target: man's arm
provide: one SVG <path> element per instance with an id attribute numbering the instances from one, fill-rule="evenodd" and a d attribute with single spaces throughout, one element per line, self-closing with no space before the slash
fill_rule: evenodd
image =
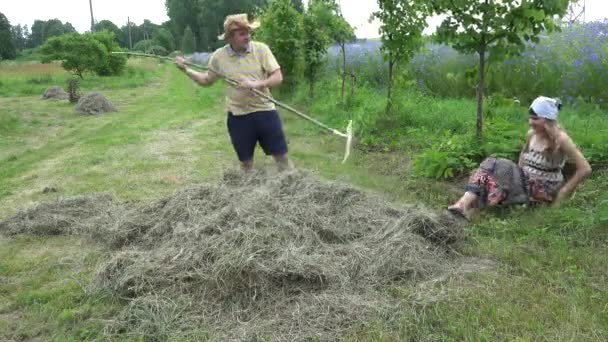
<path id="1" fill-rule="evenodd" d="M 198 72 L 189 68 L 185 64 L 185 59 L 179 55 L 176 59 L 176 64 L 179 69 L 183 71 L 186 75 L 197 83 L 202 86 L 207 86 L 212 85 L 216 78 L 210 76 L 208 72 Z"/>
<path id="2" fill-rule="evenodd" d="M 281 84 L 283 80 L 281 69 L 279 68 L 269 74 L 268 78 L 264 80 L 243 80 L 240 84 L 241 88 L 252 89 L 256 89 L 260 90 L 268 87 L 269 88 L 275 87 Z"/>

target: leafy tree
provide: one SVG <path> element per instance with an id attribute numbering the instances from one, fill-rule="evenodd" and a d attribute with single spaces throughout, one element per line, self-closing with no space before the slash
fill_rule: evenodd
<path id="1" fill-rule="evenodd" d="M 301 0 L 291 0 L 291 3 L 293 7 L 298 13 L 303 14 L 304 12 L 304 8 L 303 1 Z"/>
<path id="2" fill-rule="evenodd" d="M 30 39 L 28 43 L 28 48 L 33 48 L 41 45 L 44 41 L 43 32 L 46 21 L 39 20 L 35 20 L 32 26 L 31 25 L 31 30 Z"/>
<path id="3" fill-rule="evenodd" d="M 76 30 L 71 23 L 67 22 L 63 25 L 63 34 L 70 33 L 74 33 L 78 32 Z"/>
<path id="4" fill-rule="evenodd" d="M 200 1 L 196 0 L 166 0 L 165 5 L 167 9 L 167 14 L 175 24 L 177 32 L 182 32 L 186 33 L 186 27 L 193 34 L 193 39 L 188 38 L 189 42 L 191 40 L 200 39 L 201 35 L 198 18 L 201 11 Z M 188 46 L 189 50 L 193 51 L 197 48 L 196 44 L 192 47 Z M 185 39 L 182 35 L 182 45 Z"/>
<path id="5" fill-rule="evenodd" d="M 221 34 L 223 30 L 223 22 L 226 16 L 230 14 L 241 13 L 246 13 L 251 16 L 266 4 L 266 0 L 233 0 L 229 1 L 219 0 L 165 0 L 168 15 L 175 26 L 174 32 L 183 33 L 186 27 L 190 26 L 196 41 L 195 49 L 202 50 L 209 50 L 222 44 L 222 42 L 218 42 L 217 36 Z"/>
<path id="6" fill-rule="evenodd" d="M 256 33 L 256 38 L 268 44 L 281 66 L 285 79 L 287 85 L 293 85 L 299 75 L 301 55 L 301 42 L 303 34 L 302 23 L 302 16 L 293 7 L 290 0 L 273 0 L 261 16 L 261 27 Z"/>
<path id="7" fill-rule="evenodd" d="M 341 76 L 341 102 L 344 103 L 344 95 L 346 75 L 346 43 L 353 41 L 356 38 L 354 33 L 354 29 L 350 25 L 343 17 L 341 13 L 341 9 L 336 5 L 337 16 L 332 20 L 329 28 L 330 30 L 330 35 L 333 41 L 338 45 L 340 49 L 340 53 L 342 61 L 342 68 L 340 72 Z"/>
<path id="8" fill-rule="evenodd" d="M 119 73 L 123 70 L 126 63 L 126 57 L 122 55 L 114 55 L 109 53 L 112 51 L 118 51 L 119 48 L 114 38 L 113 34 L 106 32 L 84 33 L 83 34 L 73 33 L 49 38 L 41 48 L 41 51 L 44 56 L 43 62 L 47 62 L 53 60 L 61 60 L 63 68 L 77 75 L 82 79 L 85 72 L 94 72 L 101 76 L 114 75 Z"/>
<path id="9" fill-rule="evenodd" d="M 14 44 L 12 28 L 9 21 L 4 14 L 0 13 L 0 60 L 5 59 L 14 59 L 16 56 L 16 49 Z"/>
<path id="10" fill-rule="evenodd" d="M 43 37 L 46 39 L 51 38 L 49 37 L 59 36 L 65 33 L 65 28 L 63 23 L 58 19 L 51 19 L 47 21 L 43 27 Z"/>
<path id="11" fill-rule="evenodd" d="M 105 54 L 101 62 L 93 67 L 93 71 L 100 76 L 109 76 L 121 74 L 125 67 L 127 60 L 126 56 L 117 54 L 113 54 L 110 52 L 119 51 L 121 50 L 115 38 L 114 33 L 103 31 L 101 32 L 96 32 L 86 34 L 103 45 Z"/>
<path id="12" fill-rule="evenodd" d="M 20 51 L 26 48 L 27 41 L 28 37 L 27 29 L 27 25 L 22 26 L 20 25 L 15 25 L 17 26 L 12 26 L 12 33 L 14 45 L 16 49 L 16 50 Z"/>
<path id="13" fill-rule="evenodd" d="M 428 17 L 429 9 L 426 2 L 418 0 L 377 0 L 380 10 L 372 14 L 372 16 L 381 20 L 380 32 L 383 45 L 381 49 L 385 58 L 388 62 L 388 82 L 387 105 L 387 113 L 390 112 L 392 100 L 393 71 L 396 64 L 401 62 L 406 63 L 409 59 L 418 49 L 422 43 L 422 32 L 426 26 L 426 18 Z"/>
<path id="14" fill-rule="evenodd" d="M 64 69 L 77 75 L 82 79 L 85 72 L 94 70 L 95 65 L 101 64 L 106 54 L 105 48 L 102 43 L 94 39 L 88 34 L 81 35 L 76 33 L 56 37 L 53 37 L 47 40 L 41 48 L 41 53 L 44 55 L 43 62 L 48 62 L 54 60 L 61 60 Z"/>
<path id="15" fill-rule="evenodd" d="M 120 41 L 122 34 L 122 32 L 112 21 L 108 20 L 101 20 L 95 24 L 94 29 L 95 32 L 105 31 L 114 33 L 115 37 Z M 126 46 L 128 45 L 123 45 Z"/>
<path id="16" fill-rule="evenodd" d="M 184 31 L 184 32 L 181 44 L 181 48 L 182 52 L 186 54 L 193 53 L 195 50 L 195 39 L 192 31 L 189 26 L 187 26 Z"/>
<path id="17" fill-rule="evenodd" d="M 529 0 L 525 1 L 513 0 L 432 0 L 434 11 L 446 17 L 438 29 L 437 34 L 438 40 L 452 45 L 456 50 L 467 53 L 477 53 L 479 58 L 477 94 L 477 117 L 476 132 L 478 140 L 483 140 L 483 118 L 482 114 L 486 67 L 490 62 L 500 60 L 509 55 L 519 55 L 525 48 L 525 41 L 539 42 L 538 35 L 544 31 L 552 31 L 555 27 L 553 16 L 565 14 L 569 0 Z"/>
<path id="18" fill-rule="evenodd" d="M 68 33 L 77 33 L 73 26 L 69 23 L 64 24 L 58 19 L 51 19 L 47 21 L 39 20 L 35 20 L 31 28 L 31 33 L 28 45 L 29 48 L 33 48 L 42 45 L 48 38 L 62 35 Z"/>
<path id="19" fill-rule="evenodd" d="M 134 45 L 133 48 L 134 51 L 142 52 L 146 52 L 147 51 L 154 45 L 154 41 L 150 39 L 144 39 L 146 40 L 141 40 Z"/>
<path id="20" fill-rule="evenodd" d="M 310 88 L 310 97 L 314 98 L 314 83 L 321 68 L 328 48 L 334 35 L 338 34 L 332 30 L 338 25 L 337 22 L 344 19 L 338 16 L 338 6 L 334 1 L 328 0 L 312 0 L 309 5 L 303 19 L 304 40 L 303 41 L 303 51 L 305 67 L 305 75 L 309 82 Z"/>
<path id="21" fill-rule="evenodd" d="M 126 47 L 130 47 L 130 44 L 134 45 L 141 40 L 145 39 L 144 38 L 143 32 L 139 26 L 132 22 L 128 23 L 128 24 L 121 27 L 121 34 L 119 37 L 119 41 L 122 46 Z M 129 38 L 129 27 L 131 32 L 131 41 Z"/>
<path id="22" fill-rule="evenodd" d="M 169 29 L 163 28 L 162 27 L 157 30 L 154 40 L 156 45 L 162 46 L 165 50 L 169 51 L 173 51 L 175 47 L 174 41 L 174 37 Z"/>

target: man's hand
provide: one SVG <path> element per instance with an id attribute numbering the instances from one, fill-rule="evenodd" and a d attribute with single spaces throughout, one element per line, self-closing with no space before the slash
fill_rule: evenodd
<path id="1" fill-rule="evenodd" d="M 266 87 L 267 86 L 265 81 L 257 80 L 244 80 L 239 83 L 240 88 L 251 89 L 256 89 L 260 90 Z"/>
<path id="2" fill-rule="evenodd" d="M 185 60 L 183 57 L 179 56 L 177 56 L 175 60 L 177 66 L 180 70 L 184 70 L 186 69 Z"/>

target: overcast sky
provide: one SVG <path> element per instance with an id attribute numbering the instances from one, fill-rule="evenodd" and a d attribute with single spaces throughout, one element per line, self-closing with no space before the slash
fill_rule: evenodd
<path id="1" fill-rule="evenodd" d="M 63 22 L 69 22 L 81 33 L 90 29 L 90 21 L 89 0 L 1 0 L 0 10 L 9 20 L 11 25 L 26 24 L 30 27 L 36 19 L 45 20 L 57 18 Z M 136 24 L 141 24 L 146 18 L 157 24 L 168 20 L 165 7 L 165 0 L 93 0 L 93 12 L 96 22 L 105 19 L 110 20 L 119 27 L 125 25 L 128 17 Z M 357 37 L 378 37 L 378 23 L 368 24 L 369 14 L 378 9 L 376 0 L 340 0 L 342 6 L 343 14 L 349 23 L 356 28 Z M 608 17 L 608 0 L 586 0 L 586 21 L 600 20 Z M 437 20 L 431 20 L 430 25 L 438 25 Z"/>

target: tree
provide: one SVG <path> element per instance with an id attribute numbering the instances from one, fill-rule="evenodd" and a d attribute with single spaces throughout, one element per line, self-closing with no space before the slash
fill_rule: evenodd
<path id="1" fill-rule="evenodd" d="M 339 7 L 334 0 L 311 0 L 303 19 L 303 28 L 304 34 L 303 47 L 303 51 L 305 67 L 305 75 L 309 81 L 311 98 L 314 98 L 314 83 L 322 66 L 330 43 L 334 40 L 341 40 L 343 43 L 346 39 L 348 28 L 352 35 L 352 29 L 340 15 Z"/>
<path id="2" fill-rule="evenodd" d="M 64 69 L 77 75 L 82 79 L 85 72 L 94 72 L 101 76 L 115 75 L 121 72 L 126 64 L 126 57 L 122 55 L 109 54 L 120 49 L 115 41 L 113 34 L 106 32 L 98 32 L 81 34 L 75 33 L 49 38 L 41 48 L 41 51 L 44 56 L 43 62 L 48 62 L 54 60 L 61 60 Z"/>
<path id="3" fill-rule="evenodd" d="M 182 52 L 186 54 L 193 53 L 195 50 L 195 39 L 192 31 L 189 26 L 187 26 L 184 31 L 184 32 L 181 44 L 181 48 Z"/>
<path id="4" fill-rule="evenodd" d="M 302 16 L 293 7 L 290 0 L 273 0 L 268 8 L 261 14 L 261 26 L 256 33 L 256 37 L 269 45 L 282 69 L 286 85 L 294 85 L 299 75 L 301 56 L 301 42 L 303 34 L 302 25 Z"/>
<path id="5" fill-rule="evenodd" d="M 426 2 L 418 0 L 377 0 L 380 10 L 372 14 L 372 18 L 378 18 L 381 22 L 380 29 L 382 44 L 382 50 L 384 57 L 388 63 L 388 81 L 387 104 L 387 113 L 391 111 L 392 97 L 393 72 L 396 64 L 402 62 L 407 62 L 412 55 L 416 52 L 422 43 L 422 32 L 426 26 L 426 19 L 429 13 L 429 9 Z"/>
<path id="6" fill-rule="evenodd" d="M 82 79 L 85 72 L 94 70 L 95 65 L 101 64 L 106 54 L 104 46 L 98 41 L 94 39 L 89 35 L 81 35 L 77 33 L 74 33 L 48 39 L 41 48 L 41 52 L 43 55 L 43 62 L 48 62 L 54 60 L 61 60 L 64 69 L 77 75 Z"/>
<path id="7" fill-rule="evenodd" d="M 121 51 L 113 33 L 105 31 L 100 32 L 87 33 L 88 36 L 102 44 L 104 48 L 104 57 L 99 64 L 94 65 L 93 70 L 98 76 L 109 76 L 121 74 L 125 67 L 127 60 L 126 56 L 118 54 L 113 54 L 110 52 Z"/>
<path id="8" fill-rule="evenodd" d="M 43 28 L 43 35 L 44 39 L 47 39 L 51 37 L 59 36 L 65 33 L 65 28 L 63 23 L 58 19 L 49 19 L 45 24 Z"/>
<path id="9" fill-rule="evenodd" d="M 223 30 L 223 22 L 226 16 L 230 14 L 241 13 L 246 13 L 251 16 L 266 4 L 266 0 L 233 0 L 229 1 L 219 0 L 165 0 L 165 5 L 167 9 L 167 14 L 175 26 L 175 32 L 183 33 L 187 26 L 190 26 L 196 41 L 195 49 L 202 50 L 210 50 L 223 43 L 218 41 L 217 36 L 221 34 Z"/>
<path id="10" fill-rule="evenodd" d="M 14 44 L 12 28 L 9 21 L 4 14 L 0 13 L 0 60 L 5 59 L 14 59 L 16 56 L 16 49 Z"/>
<path id="11" fill-rule="evenodd" d="M 342 15 L 340 6 L 333 0 L 324 0 L 332 6 L 334 13 L 328 25 L 329 34 L 332 40 L 339 46 L 342 59 L 342 69 L 340 70 L 341 80 L 341 102 L 344 103 L 344 96 L 346 73 L 346 43 L 355 40 L 354 30 Z"/>
<path id="12" fill-rule="evenodd" d="M 31 27 L 31 31 L 30 38 L 28 42 L 28 48 L 32 48 L 36 47 L 40 45 L 44 42 L 43 32 L 46 21 L 39 20 L 35 20 L 32 26 Z"/>
<path id="13" fill-rule="evenodd" d="M 98 22 L 97 22 L 94 27 L 94 32 L 106 31 L 109 32 L 114 33 L 116 39 L 120 41 L 121 35 L 122 37 L 122 32 L 112 21 L 108 20 L 102 20 Z M 128 45 L 124 45 L 122 46 L 126 46 Z"/>
<path id="14" fill-rule="evenodd" d="M 166 0 L 165 5 L 167 9 L 167 14 L 171 20 L 175 23 L 177 32 L 186 32 L 187 27 L 193 35 L 193 39 L 200 40 L 201 35 L 198 18 L 201 11 L 199 0 Z M 196 44 L 192 48 L 188 47 L 193 51 L 197 48 Z M 182 35 L 182 46 L 185 39 Z M 192 39 L 188 38 L 189 42 Z"/>
<path id="15" fill-rule="evenodd" d="M 304 12 L 304 8 L 303 1 L 301 0 L 290 0 L 293 7 L 298 13 L 303 14 Z"/>
<path id="16" fill-rule="evenodd" d="M 20 51 L 26 48 L 27 41 L 28 37 L 27 25 L 22 26 L 18 24 L 19 25 L 13 26 L 12 27 L 12 32 L 14 45 L 16 49 L 16 50 Z"/>
<path id="17" fill-rule="evenodd" d="M 143 40 L 144 35 L 140 27 L 132 22 L 128 23 L 128 24 L 121 27 L 121 34 L 119 38 L 119 41 L 122 47 L 129 47 L 130 44 L 134 45 L 141 40 Z M 131 40 L 129 40 L 129 29 L 131 32 Z"/>
<path id="18" fill-rule="evenodd" d="M 76 30 L 71 23 L 67 22 L 63 25 L 63 34 L 70 33 L 74 33 L 78 32 Z"/>
<path id="19" fill-rule="evenodd" d="M 157 45 L 161 46 L 167 50 L 168 51 L 173 51 L 175 46 L 174 43 L 174 38 L 172 34 L 169 29 L 163 28 L 159 28 L 156 33 L 154 40 L 155 40 L 155 45 Z"/>
<path id="20" fill-rule="evenodd" d="M 466 53 L 477 53 L 479 59 L 477 93 L 477 113 L 476 134 L 479 141 L 483 140 L 483 118 L 482 114 L 486 67 L 490 62 L 500 60 L 510 55 L 519 55 L 525 48 L 525 41 L 539 42 L 538 36 L 543 30 L 550 31 L 556 27 L 553 21 L 553 15 L 563 15 L 567 8 L 569 0 L 447 0 L 432 0 L 435 13 L 447 16 L 438 29 L 437 36 L 439 41 L 452 45 L 456 50 Z"/>
<path id="21" fill-rule="evenodd" d="M 64 25 L 60 20 L 56 19 L 51 19 L 47 21 L 35 20 L 31 28 L 31 33 L 30 38 L 28 42 L 28 47 L 33 48 L 42 45 L 48 38 L 62 35 L 68 33 L 75 33 L 76 31 L 72 25 L 68 22 Z"/>

